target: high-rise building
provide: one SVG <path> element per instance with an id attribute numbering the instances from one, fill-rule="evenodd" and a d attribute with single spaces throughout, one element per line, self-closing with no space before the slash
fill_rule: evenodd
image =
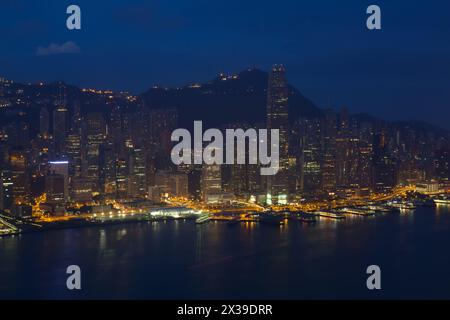
<path id="1" fill-rule="evenodd" d="M 28 123 L 23 121 L 19 121 L 17 122 L 13 122 L 6 126 L 6 133 L 8 144 L 13 147 L 20 148 L 26 148 L 30 146 L 30 128 Z"/>
<path id="2" fill-rule="evenodd" d="M 101 162 L 100 174 L 101 190 L 110 196 L 115 197 L 117 192 L 116 177 L 116 155 L 113 142 L 109 139 L 105 144 L 101 146 L 100 151 L 100 164 Z"/>
<path id="3" fill-rule="evenodd" d="M 81 129 L 81 126 L 83 119 L 81 112 L 81 106 L 79 101 L 75 101 L 73 105 L 73 111 L 71 123 L 71 133 L 75 134 L 79 134 Z"/>
<path id="4" fill-rule="evenodd" d="M 370 191 L 372 184 L 372 177 L 373 155 L 373 129 L 372 125 L 368 122 L 361 122 L 358 129 L 358 135 L 359 143 L 358 148 L 359 152 L 358 161 L 358 185 L 359 189 L 363 191 L 365 190 Z"/>
<path id="5" fill-rule="evenodd" d="M 100 146 L 104 143 L 105 139 L 106 127 L 104 119 L 102 113 L 89 113 L 86 118 L 87 126 L 87 177 L 91 183 L 94 191 L 100 191 Z"/>
<path id="6" fill-rule="evenodd" d="M 386 141 L 386 136 L 384 131 L 374 136 L 373 175 L 373 185 L 372 187 L 375 192 L 386 193 L 391 191 L 393 187 L 397 184 L 397 177 L 398 175 L 397 164 L 395 160 L 389 153 Z"/>
<path id="7" fill-rule="evenodd" d="M 349 187 L 350 168 L 349 157 L 351 145 L 350 140 L 350 131 L 348 114 L 346 109 L 343 109 L 338 116 L 337 129 L 337 133 L 335 141 L 336 159 L 336 184 L 338 188 L 343 189 Z"/>
<path id="8" fill-rule="evenodd" d="M 158 146 L 165 154 L 170 155 L 173 143 L 171 140 L 171 135 L 173 131 L 177 128 L 178 118 L 178 114 L 176 109 L 154 109 L 150 111 L 150 133 L 151 139 L 154 145 Z"/>
<path id="9" fill-rule="evenodd" d="M 67 198 L 65 192 L 66 189 L 65 184 L 65 179 L 64 175 L 55 173 L 49 173 L 45 178 L 45 182 L 46 202 L 52 205 L 65 205 Z"/>
<path id="10" fill-rule="evenodd" d="M 175 172 L 166 171 L 162 170 L 155 173 L 155 182 L 154 186 L 162 193 L 166 193 L 170 196 L 183 197 L 188 197 L 188 178 L 187 174 Z"/>
<path id="11" fill-rule="evenodd" d="M 129 185 L 128 192 L 129 196 L 134 197 L 144 197 L 147 193 L 146 156 L 145 150 L 141 148 L 136 147 L 130 152 L 129 171 Z"/>
<path id="12" fill-rule="evenodd" d="M 65 160 L 61 160 L 57 161 L 50 161 L 49 164 L 49 169 L 50 175 L 59 175 L 63 177 L 63 202 L 67 202 L 69 195 L 69 161 Z"/>
<path id="13" fill-rule="evenodd" d="M 64 154 L 65 148 L 65 139 L 67 127 L 66 125 L 67 109 L 65 106 L 57 106 L 53 112 L 53 135 L 55 155 L 60 156 Z"/>
<path id="14" fill-rule="evenodd" d="M 333 192 L 336 188 L 336 135 L 337 131 L 336 122 L 336 114 L 331 110 L 327 110 L 325 114 L 323 136 L 323 148 L 321 169 L 322 177 L 322 189 L 328 192 Z"/>
<path id="15" fill-rule="evenodd" d="M 13 184 L 12 187 L 14 202 L 18 204 L 28 203 L 30 199 L 30 182 L 28 168 L 28 161 L 27 152 L 22 149 L 13 149 L 10 153 L 10 157 L 11 179 Z"/>
<path id="16" fill-rule="evenodd" d="M 5 167 L 3 167 L 0 171 L 0 210 L 10 210 L 13 204 L 13 188 L 12 175 L 10 170 Z"/>
<path id="17" fill-rule="evenodd" d="M 321 168 L 322 142 L 322 133 L 321 129 L 322 125 L 321 119 L 300 119 L 300 173 L 301 189 L 305 192 L 316 192 L 321 188 L 322 184 L 321 177 L 322 179 Z"/>
<path id="18" fill-rule="evenodd" d="M 69 166 L 69 176 L 72 177 L 77 177 L 77 178 L 82 176 L 82 148 L 83 148 L 80 134 L 74 134 L 72 133 L 67 136 L 66 143 L 66 153 L 68 158 Z"/>
<path id="19" fill-rule="evenodd" d="M 128 193 L 128 178 L 129 180 L 128 171 L 128 165 L 126 160 L 122 158 L 118 158 L 116 162 L 116 180 L 117 198 L 122 199 L 127 197 Z"/>
<path id="20" fill-rule="evenodd" d="M 446 149 L 441 149 L 437 151 L 436 150 L 434 157 L 434 163 L 435 175 L 440 181 L 444 181 L 446 182 L 450 180 L 450 150 Z"/>
<path id="21" fill-rule="evenodd" d="M 280 195 L 284 197 L 288 194 L 289 177 L 287 168 L 289 167 L 289 139 L 288 135 L 289 131 L 288 100 L 289 91 L 285 75 L 285 68 L 280 65 L 275 65 L 270 72 L 267 93 L 267 128 L 269 131 L 269 138 L 271 129 L 279 129 L 279 158 L 280 156 L 279 170 L 277 174 L 273 176 L 268 176 L 267 183 L 267 191 L 272 197 L 272 199 Z"/>
<path id="22" fill-rule="evenodd" d="M 85 203 L 90 202 L 92 199 L 92 189 L 91 184 L 86 178 L 82 177 L 75 177 L 71 179 L 70 198 L 70 200 L 74 202 Z"/>
<path id="23" fill-rule="evenodd" d="M 249 193 L 254 193 L 264 192 L 261 189 L 261 183 L 260 166 L 257 164 L 250 164 L 250 162 L 257 162 L 257 158 L 250 160 L 249 148 L 245 147 L 245 159 L 248 159 L 242 164 L 238 164 L 238 155 L 241 151 L 237 149 L 239 144 L 235 138 L 233 154 L 234 154 L 234 164 L 223 164 L 221 168 L 223 192 L 228 192 L 233 193 L 236 195 L 245 195 Z M 256 130 L 265 128 L 265 125 L 259 124 L 255 126 L 252 126 L 245 122 L 234 122 L 223 127 L 223 131 L 230 129 L 238 130 L 241 129 L 245 132 L 248 130 Z M 245 139 L 245 146 L 258 143 L 258 138 L 256 134 L 254 135 L 248 135 Z"/>
<path id="24" fill-rule="evenodd" d="M 41 136 L 48 136 L 50 131 L 49 127 L 50 115 L 47 108 L 46 107 L 42 107 L 40 111 L 39 118 L 39 132 Z"/>
<path id="25" fill-rule="evenodd" d="M 201 185 L 201 189 L 203 201 L 208 203 L 211 202 L 216 202 L 220 201 L 222 190 L 221 165 L 216 164 L 208 165 L 204 164 L 202 168 Z"/>

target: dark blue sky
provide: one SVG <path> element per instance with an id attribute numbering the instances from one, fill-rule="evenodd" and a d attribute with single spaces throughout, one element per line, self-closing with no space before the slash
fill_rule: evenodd
<path id="1" fill-rule="evenodd" d="M 233 0 L 131 0 L 124 1 L 61 0 L 0 0 L 0 75 L 18 81 L 48 81 L 61 80 L 85 87 L 121 89 L 139 93 L 154 84 L 174 86 L 189 82 L 210 80 L 219 72 L 233 73 L 253 65 L 267 70 L 274 63 L 286 64 L 289 81 L 320 106 L 347 107 L 353 112 L 367 112 L 383 118 L 411 120 L 425 120 L 450 129 L 450 2 L 441 0 L 413 1 L 318 0 L 310 1 L 288 0 L 267 1 Z M 369 4 L 378 4 L 382 10 L 382 31 L 370 31 L 365 28 L 366 9 Z M 66 7 L 71 4 L 80 5 L 82 12 L 82 31 L 70 31 L 66 29 Z M 50 44 L 60 45 L 70 41 L 77 45 L 65 49 L 76 53 L 47 55 Z"/>

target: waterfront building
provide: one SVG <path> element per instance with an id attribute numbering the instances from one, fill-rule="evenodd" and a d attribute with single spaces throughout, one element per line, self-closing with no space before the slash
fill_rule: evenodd
<path id="1" fill-rule="evenodd" d="M 288 170 L 289 164 L 289 139 L 288 135 L 289 131 L 288 94 L 289 95 L 288 87 L 285 74 L 285 68 L 281 65 L 274 65 L 269 74 L 267 94 L 267 105 L 266 114 L 267 128 L 270 132 L 271 129 L 279 129 L 279 170 L 276 175 L 267 177 L 267 193 L 275 197 L 282 195 L 283 197 L 288 194 L 289 182 Z M 270 136 L 268 141 L 271 141 Z"/>

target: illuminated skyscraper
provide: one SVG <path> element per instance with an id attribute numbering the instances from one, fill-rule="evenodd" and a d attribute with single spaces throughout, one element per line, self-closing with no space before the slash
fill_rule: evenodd
<path id="1" fill-rule="evenodd" d="M 93 191 L 99 191 L 100 186 L 99 182 L 100 176 L 100 146 L 104 143 L 105 139 L 106 127 L 102 113 L 89 113 L 87 116 L 87 162 L 88 166 L 87 171 L 87 176 L 89 180 L 92 184 Z"/>
<path id="2" fill-rule="evenodd" d="M 446 182 L 450 181 L 450 150 L 446 149 L 443 149 L 436 151 L 434 157 L 434 168 L 436 177 L 441 181 Z"/>
<path id="3" fill-rule="evenodd" d="M 165 154 L 170 155 L 171 150 L 173 143 L 170 138 L 172 133 L 177 127 L 178 119 L 178 115 L 176 109 L 155 109 L 150 111 L 150 123 L 151 137 L 153 144 L 159 147 Z"/>
<path id="4" fill-rule="evenodd" d="M 69 159 L 69 173 L 70 177 L 75 177 L 79 178 L 82 174 L 82 149 L 81 136 L 78 134 L 68 134 L 66 141 L 66 152 Z"/>
<path id="5" fill-rule="evenodd" d="M 318 191 L 321 186 L 321 177 L 322 179 L 321 168 L 322 142 L 322 124 L 321 119 L 301 119 L 300 122 L 300 168 L 301 186 L 303 191 L 312 192 Z"/>
<path id="6" fill-rule="evenodd" d="M 337 131 L 336 124 L 336 114 L 331 110 L 327 110 L 325 114 L 323 138 L 323 148 L 321 169 L 322 177 L 322 188 L 326 191 L 330 192 L 336 189 L 336 135 Z"/>
<path id="7" fill-rule="evenodd" d="M 0 210 L 9 210 L 11 207 L 13 203 L 13 184 L 12 180 L 11 171 L 5 167 L 0 170 Z"/>
<path id="8" fill-rule="evenodd" d="M 43 107 L 44 108 L 41 108 L 39 116 L 39 132 L 41 136 L 45 136 L 49 134 L 49 120 L 50 116 L 47 108 Z"/>
<path id="9" fill-rule="evenodd" d="M 285 75 L 285 68 L 280 65 L 274 65 L 270 73 L 267 94 L 267 128 L 270 134 L 271 129 L 279 129 L 279 147 L 280 169 L 276 175 L 268 177 L 267 186 L 267 192 L 272 195 L 272 200 L 279 195 L 287 195 L 288 191 L 288 178 L 287 169 L 289 166 L 289 156 L 288 152 L 289 148 L 288 139 L 289 128 L 288 105 L 288 93 L 289 93 Z"/>
<path id="10" fill-rule="evenodd" d="M 171 196 L 184 197 L 188 197 L 188 178 L 187 174 L 162 170 L 155 173 L 155 185 L 162 193 L 166 193 Z"/>
<path id="11" fill-rule="evenodd" d="M 204 202 L 215 202 L 220 201 L 222 190 L 221 166 L 217 164 L 213 164 L 211 165 L 203 165 L 202 171 L 201 182 L 202 197 Z"/>
<path id="12" fill-rule="evenodd" d="M 28 171 L 28 159 L 26 151 L 22 149 L 15 149 L 10 152 L 11 181 L 12 179 L 12 190 L 15 204 L 26 203 L 30 200 L 30 181 Z"/>
<path id="13" fill-rule="evenodd" d="M 146 167 L 146 157 L 145 150 L 136 147 L 131 151 L 129 165 L 129 185 L 128 192 L 129 196 L 134 197 L 144 197 L 147 192 Z"/>
<path id="14" fill-rule="evenodd" d="M 127 197 L 128 185 L 128 167 L 127 162 L 124 158 L 119 158 L 116 162 L 116 171 L 117 169 L 116 178 L 117 198 L 122 199 Z"/>
<path id="15" fill-rule="evenodd" d="M 100 165 L 101 163 L 100 172 L 100 178 L 101 190 L 110 196 L 115 197 L 117 192 L 116 183 L 116 154 L 114 151 L 113 141 L 112 143 L 110 140 L 100 147 Z"/>
<path id="16" fill-rule="evenodd" d="M 45 177 L 45 182 L 46 202 L 53 205 L 64 205 L 67 199 L 65 191 L 65 178 L 62 174 L 51 173 Z"/>
<path id="17" fill-rule="evenodd" d="M 338 116 L 337 133 L 335 142 L 336 154 L 336 183 L 338 188 L 345 188 L 349 186 L 349 172 L 350 174 L 349 161 L 350 137 L 349 122 L 347 110 L 343 109 Z"/>
<path id="18" fill-rule="evenodd" d="M 359 140 L 358 151 L 358 174 L 357 172 L 358 180 L 358 184 L 361 191 L 365 190 L 370 191 L 372 184 L 372 172 L 373 150 L 373 129 L 372 125 L 368 122 L 360 122 L 357 135 Z"/>
<path id="19" fill-rule="evenodd" d="M 65 86 L 61 84 L 58 89 L 58 98 L 56 103 L 56 107 L 53 111 L 53 128 L 54 150 L 56 156 L 60 156 L 64 154 L 65 150 L 65 142 L 67 131 L 67 116 L 68 112 L 66 104 Z"/>
<path id="20" fill-rule="evenodd" d="M 50 161 L 49 164 L 49 171 L 51 175 L 59 175 L 63 177 L 63 200 L 65 203 L 68 199 L 69 193 L 69 161 L 65 160 L 61 160 L 59 161 Z M 59 177 L 58 179 L 58 184 L 59 182 Z M 59 189 L 58 192 L 59 194 Z"/>
<path id="21" fill-rule="evenodd" d="M 373 181 L 373 190 L 376 192 L 382 192 L 386 193 L 391 191 L 393 187 L 397 184 L 398 171 L 398 167 L 397 163 L 393 157 L 389 154 L 386 141 L 386 137 L 384 131 L 380 133 L 376 134 L 374 138 Z"/>

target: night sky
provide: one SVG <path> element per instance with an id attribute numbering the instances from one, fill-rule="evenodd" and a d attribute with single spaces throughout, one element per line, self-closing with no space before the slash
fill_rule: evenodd
<path id="1" fill-rule="evenodd" d="M 91 0 L 0 0 L 0 75 L 16 81 L 27 82 L 60 80 L 84 87 L 110 88 L 140 93 L 155 84 L 174 86 L 210 80 L 220 72 L 231 73 L 238 72 L 252 65 L 267 70 L 272 64 L 281 63 L 286 65 L 288 80 L 320 107 L 347 107 L 353 112 L 365 112 L 387 119 L 424 120 L 450 129 L 450 6 L 450 2 L 441 0 L 413 1 L 316 0 L 312 1 L 286 0 L 269 1 L 223 0 L 95 1 Z M 382 31 L 370 31 L 366 29 L 366 7 L 371 4 L 378 4 L 382 10 Z M 82 31 L 70 31 L 66 29 L 66 7 L 71 4 L 80 5 L 82 13 Z"/>

